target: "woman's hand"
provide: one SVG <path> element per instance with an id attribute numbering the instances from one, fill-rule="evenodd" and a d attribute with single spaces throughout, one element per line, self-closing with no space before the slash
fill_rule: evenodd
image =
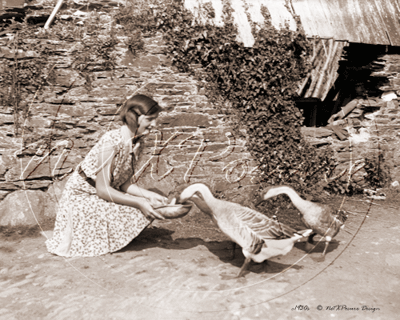
<path id="1" fill-rule="evenodd" d="M 142 204 L 141 202 L 140 208 L 141 212 L 148 218 L 150 219 L 154 219 L 165 220 L 165 218 L 157 212 L 155 211 L 151 205 L 147 200 L 143 199 Z"/>
<path id="2" fill-rule="evenodd" d="M 153 207 L 164 206 L 162 205 L 167 205 L 169 201 L 168 198 L 165 197 L 156 193 L 152 192 L 151 193 L 147 198 L 150 203 Z"/>

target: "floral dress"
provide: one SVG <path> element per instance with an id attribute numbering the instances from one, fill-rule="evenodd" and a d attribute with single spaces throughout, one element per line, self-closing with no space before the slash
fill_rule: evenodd
<path id="1" fill-rule="evenodd" d="M 77 168 L 71 176 L 66 184 L 58 209 L 53 237 L 46 241 L 47 249 L 51 253 L 66 257 L 76 256 L 89 257 L 101 255 L 119 250 L 128 244 L 145 228 L 153 221 L 143 215 L 139 209 L 107 201 L 97 196 L 95 187 L 91 186 L 79 173 Z M 136 160 L 131 143 L 125 145 L 121 128 L 107 132 L 91 150 L 80 165 L 87 177 L 95 179 L 98 172 L 102 169 L 98 164 L 98 156 L 102 148 L 112 148 L 113 152 L 110 158 L 103 162 L 105 164 L 111 161 L 111 186 L 117 189 L 133 175 L 133 166 Z"/>

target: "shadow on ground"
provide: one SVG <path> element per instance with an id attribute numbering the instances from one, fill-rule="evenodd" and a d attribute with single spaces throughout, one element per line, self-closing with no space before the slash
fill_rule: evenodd
<path id="1" fill-rule="evenodd" d="M 161 248 L 171 250 L 189 250 L 198 247 L 204 247 L 222 262 L 238 268 L 238 271 L 242 266 L 245 259 L 239 246 L 236 246 L 234 257 L 232 256 L 233 242 L 228 240 L 222 241 L 205 241 L 200 238 L 181 238 L 173 239 L 172 235 L 174 232 L 168 229 L 154 227 L 146 229 L 127 246 L 120 250 L 114 253 L 115 254 L 126 252 L 141 252 L 144 250 L 155 248 Z M 250 271 L 254 273 L 279 273 L 290 267 L 298 270 L 302 268 L 301 266 L 280 263 L 272 261 L 265 261 L 262 263 L 256 263 L 252 262 L 248 269 Z M 201 264 L 201 259 L 197 262 Z"/>

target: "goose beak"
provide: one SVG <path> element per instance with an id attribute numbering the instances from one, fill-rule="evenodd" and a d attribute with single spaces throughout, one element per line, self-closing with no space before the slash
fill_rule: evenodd
<path id="1" fill-rule="evenodd" d="M 180 198 L 180 197 L 179 195 L 176 199 L 176 204 L 181 204 L 182 202 Z"/>
<path id="2" fill-rule="evenodd" d="M 176 199 L 176 203 L 178 204 L 182 204 L 188 200 L 189 200 L 194 197 L 195 198 L 199 199 L 204 201 L 204 200 L 200 193 L 198 192 L 196 192 L 196 193 L 192 195 L 192 196 L 188 198 L 182 199 L 181 196 L 178 196 Z"/>
<path id="3" fill-rule="evenodd" d="M 193 196 L 198 198 L 203 201 L 204 201 L 204 199 L 201 193 L 197 191 L 197 192 L 194 193 L 192 197 L 193 197 Z"/>
<path id="4" fill-rule="evenodd" d="M 269 188 L 268 190 L 264 195 L 262 199 L 262 201 L 265 201 L 269 199 L 275 195 L 271 195 L 270 192 Z"/>
<path id="5" fill-rule="evenodd" d="M 194 194 L 191 198 L 192 200 L 200 210 L 207 214 L 212 216 L 212 211 L 205 201 L 204 201 L 203 197 L 198 195 L 199 194 Z"/>
<path id="6" fill-rule="evenodd" d="M 261 203 L 265 202 L 266 199 L 262 199 L 258 201 L 255 205 L 255 207 L 258 207 Z"/>

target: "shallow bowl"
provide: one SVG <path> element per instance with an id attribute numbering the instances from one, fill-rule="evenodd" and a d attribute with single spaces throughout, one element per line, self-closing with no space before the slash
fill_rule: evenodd
<path id="1" fill-rule="evenodd" d="M 157 211 L 157 212 L 165 218 L 168 219 L 173 219 L 180 218 L 188 214 L 191 209 L 193 205 L 191 204 L 173 204 L 175 205 L 170 205 L 160 206 L 153 209 Z"/>

